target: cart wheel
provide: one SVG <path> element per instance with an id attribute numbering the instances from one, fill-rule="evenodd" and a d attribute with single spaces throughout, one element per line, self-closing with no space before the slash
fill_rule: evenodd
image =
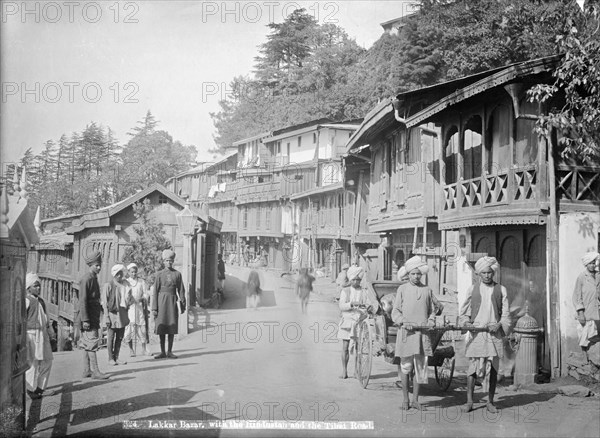
<path id="1" fill-rule="evenodd" d="M 445 358 L 441 366 L 435 366 L 435 375 L 436 381 L 442 390 L 445 391 L 449 388 L 452 381 L 455 365 L 455 358 L 454 357 L 450 358 Z"/>
<path id="2" fill-rule="evenodd" d="M 363 388 L 367 387 L 370 376 L 372 363 L 372 342 L 368 325 L 364 320 L 360 326 L 357 347 L 357 357 L 356 362 L 357 374 L 357 378 Z"/>

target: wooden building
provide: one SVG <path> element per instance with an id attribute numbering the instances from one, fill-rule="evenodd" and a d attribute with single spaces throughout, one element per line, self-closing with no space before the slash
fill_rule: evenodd
<path id="1" fill-rule="evenodd" d="M 189 241 L 191 250 L 189 266 L 184 266 L 184 237 L 177 226 L 176 215 L 187 205 L 185 201 L 161 185 L 154 184 L 146 189 L 116 204 L 81 215 L 74 216 L 62 231 L 42 236 L 28 260 L 29 269 L 38 273 L 42 282 L 42 295 L 46 302 L 49 318 L 57 324 L 59 350 L 64 345 L 63 341 L 74 332 L 74 316 L 78 305 L 79 279 L 87 269 L 84 256 L 98 250 L 103 254 L 102 267 L 98 280 L 101 284 L 111 280 L 110 269 L 112 265 L 123 262 L 125 252 L 134 236 L 133 227 L 140 221 L 134 216 L 133 204 L 148 199 L 154 208 L 150 215 L 164 226 L 164 234 L 170 241 L 177 255 L 174 266 L 187 276 L 188 303 L 193 304 L 210 298 L 215 289 L 216 281 L 216 251 L 221 223 L 195 207 L 190 207 L 197 220 L 197 226 Z M 53 220 L 44 221 L 47 226 L 56 230 L 56 222 L 62 222 L 64 218 L 59 221 Z"/>
<path id="2" fill-rule="evenodd" d="M 29 367 L 27 355 L 27 336 L 25 299 L 26 295 L 27 252 L 38 240 L 37 232 L 34 226 L 33 217 L 28 207 L 25 183 L 21 182 L 21 191 L 15 191 L 9 196 L 6 184 L 1 188 L 0 201 L 0 303 L 0 335 L 2 339 L 0 357 L 0 409 L 3 431 L 10 435 L 24 429 L 25 423 L 25 373 Z"/>
<path id="3" fill-rule="evenodd" d="M 485 254 L 497 257 L 502 267 L 498 280 L 507 287 L 512 308 L 516 315 L 527 303 L 531 312 L 545 332 L 538 353 L 539 363 L 557 375 L 566 371 L 565 358 L 570 351 L 577 351 L 574 314 L 571 297 L 576 276 L 583 268 L 577 264 L 583 252 L 598 248 L 600 224 L 600 167 L 561 162 L 556 152 L 556 137 L 539 137 L 534 128 L 538 116 L 548 111 L 548 106 L 529 102 L 525 93 L 533 84 L 550 82 L 559 58 L 551 57 L 516 64 L 436 86 L 398 95 L 393 103 L 384 103 L 367 117 L 348 147 L 352 157 L 370 150 L 371 179 L 368 223 L 370 232 L 381 232 L 382 244 L 378 268 L 385 279 L 390 271 L 389 258 L 402 263 L 403 247 L 410 239 L 410 229 L 414 227 L 412 251 L 427 257 L 432 267 L 427 280 L 433 287 L 457 293 L 459 301 L 474 278 L 472 263 Z M 347 178 L 354 177 L 352 165 L 358 158 L 350 160 Z"/>
<path id="4" fill-rule="evenodd" d="M 237 254 L 237 232 L 238 214 L 234 199 L 237 187 L 238 161 L 237 150 L 229 153 L 222 158 L 214 162 L 205 162 L 194 168 L 169 179 L 165 183 L 165 187 L 190 203 L 190 205 L 205 212 L 209 215 L 222 223 L 218 251 L 222 253 L 226 261 L 233 254 Z"/>
<path id="5" fill-rule="evenodd" d="M 188 199 L 192 205 L 206 205 L 208 213 L 222 222 L 220 248 L 226 260 L 244 265 L 262 266 L 287 271 L 309 266 L 315 268 L 319 265 L 333 277 L 350 258 L 351 218 L 354 200 L 353 194 L 344 193 L 342 185 L 341 159 L 348 138 L 358 126 L 357 121 L 334 123 L 327 118 L 309 122 L 255 135 L 233 143 L 235 150 L 218 162 L 205 165 L 179 175 L 166 182 L 167 188 Z"/>

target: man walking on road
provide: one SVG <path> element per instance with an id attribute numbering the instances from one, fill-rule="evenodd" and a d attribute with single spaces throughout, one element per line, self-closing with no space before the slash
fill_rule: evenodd
<path id="1" fill-rule="evenodd" d="M 100 346 L 100 317 L 102 310 L 100 288 L 98 281 L 97 276 L 101 269 L 102 259 L 100 251 L 97 251 L 92 254 L 83 256 L 90 270 L 81 278 L 79 288 L 79 310 L 75 320 L 81 324 L 81 337 L 79 342 L 79 346 L 83 351 L 83 356 L 84 366 L 83 377 L 91 377 L 94 379 L 108 379 L 109 377 L 99 371 L 96 353 Z"/>
<path id="2" fill-rule="evenodd" d="M 494 404 L 494 400 L 499 362 L 503 355 L 503 337 L 508 330 L 510 323 L 509 304 L 505 287 L 495 282 L 494 277 L 500 266 L 494 257 L 484 256 L 475 263 L 475 270 L 481 280 L 468 289 L 465 300 L 460 309 L 460 316 L 461 322 L 465 328 L 474 327 L 487 327 L 489 332 L 468 332 L 466 339 L 465 355 L 469 360 L 469 367 L 467 373 L 467 402 L 463 409 L 465 413 L 473 410 L 473 399 L 475 382 L 476 378 L 485 379 L 483 383 L 484 391 L 487 386 L 489 397 L 486 409 L 491 413 L 496 413 L 497 409 Z"/>

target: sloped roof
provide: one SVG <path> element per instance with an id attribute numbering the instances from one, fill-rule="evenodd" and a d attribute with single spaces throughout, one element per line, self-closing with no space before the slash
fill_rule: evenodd
<path id="1" fill-rule="evenodd" d="M 64 250 L 68 246 L 72 245 L 74 241 L 74 238 L 72 234 L 68 234 L 65 232 L 58 232 L 50 234 L 41 236 L 38 243 L 34 246 L 36 250 Z"/>
<path id="2" fill-rule="evenodd" d="M 67 234 L 71 234 L 88 228 L 98 226 L 97 221 L 107 220 L 137 202 L 141 201 L 152 193 L 157 191 L 179 206 L 184 207 L 187 202 L 160 184 L 154 182 L 154 184 L 130 197 L 112 205 L 85 214 L 70 227 L 66 229 Z M 190 205 L 190 210 L 200 219 L 208 224 L 213 226 L 217 225 L 218 221 L 211 217 L 205 212 L 201 211 Z"/>

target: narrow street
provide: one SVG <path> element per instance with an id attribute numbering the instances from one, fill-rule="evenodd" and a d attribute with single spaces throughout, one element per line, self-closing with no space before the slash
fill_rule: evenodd
<path id="1" fill-rule="evenodd" d="M 263 300 L 259 310 L 247 310 L 241 288 L 250 270 L 227 265 L 226 302 L 222 309 L 197 312 L 192 320 L 195 330 L 183 339 L 175 342 L 174 351 L 179 357 L 175 360 L 158 360 L 142 356 L 129 358 L 128 348 L 122 348 L 121 358 L 128 361 L 127 365 L 108 368 L 106 350 L 99 351 L 100 367 L 112 376 L 108 381 L 81 380 L 80 351 L 55 353 L 49 387 L 59 392 L 32 405 L 28 399 L 28 430 L 36 436 L 92 435 L 179 436 L 187 432 L 181 431 L 122 429 L 125 420 L 202 420 L 373 421 L 371 430 L 253 430 L 219 429 L 190 431 L 189 435 L 224 436 L 574 436 L 597 436 L 600 427 L 598 398 L 571 398 L 556 394 L 509 390 L 505 385 L 498 389 L 497 402 L 500 412 L 495 415 L 488 414 L 483 405 L 470 414 L 461 414 L 460 407 L 465 401 L 465 377 L 461 370 L 463 351 L 457 351 L 458 367 L 451 389 L 443 394 L 437 386 L 431 368 L 429 381 L 422 393 L 428 411 L 400 411 L 401 392 L 396 386 L 396 368 L 379 357 L 373 358 L 372 376 L 367 389 L 362 389 L 355 379 L 339 380 L 341 344 L 337 340 L 338 307 L 331 299 L 333 287 L 327 284 L 327 293 L 312 294 L 307 316 L 302 314 L 290 280 L 268 272 L 262 272 Z M 476 394 L 476 403 L 483 395 L 480 389 Z M 156 352 L 159 345 L 153 344 L 152 351 Z"/>

